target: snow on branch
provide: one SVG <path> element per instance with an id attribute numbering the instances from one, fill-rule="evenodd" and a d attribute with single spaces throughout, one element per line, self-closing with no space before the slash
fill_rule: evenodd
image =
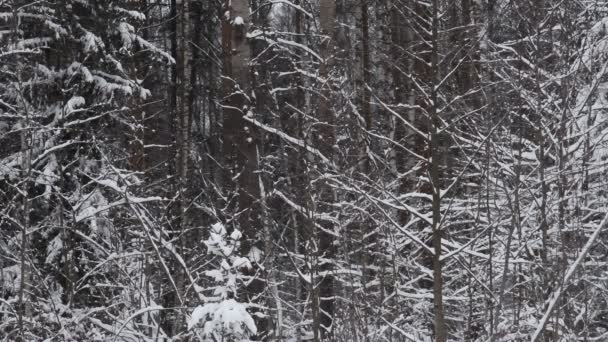
<path id="1" fill-rule="evenodd" d="M 580 252 L 579 256 L 569 268 L 560 286 L 552 295 L 549 301 L 549 304 L 543 316 L 531 338 L 531 342 L 537 341 L 543 331 L 552 312 L 559 299 L 569 284 L 570 279 L 576 270 L 585 258 L 597 239 L 600 233 L 608 224 L 608 214 L 606 214 L 604 218 L 596 228 L 594 232 Z"/>
<path id="2" fill-rule="evenodd" d="M 245 120 L 250 122 L 267 132 L 274 134 L 286 141 L 292 143 L 305 149 L 310 153 L 320 158 L 324 162 L 329 165 L 335 168 L 335 165 L 317 149 L 306 144 L 303 140 L 292 137 L 283 132 L 276 129 L 268 126 L 252 118 L 248 117 L 244 117 Z"/>

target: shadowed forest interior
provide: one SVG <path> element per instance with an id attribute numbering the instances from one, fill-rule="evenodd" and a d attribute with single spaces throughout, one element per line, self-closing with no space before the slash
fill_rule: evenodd
<path id="1" fill-rule="evenodd" d="M 0 0 L 0 341 L 225 342 L 258 341 L 415 342 L 608 341 L 608 2 L 593 0 Z"/>

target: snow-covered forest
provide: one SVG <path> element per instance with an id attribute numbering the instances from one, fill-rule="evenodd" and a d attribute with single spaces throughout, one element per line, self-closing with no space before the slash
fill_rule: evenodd
<path id="1" fill-rule="evenodd" d="M 0 0 L 0 341 L 225 342 L 258 341 L 415 342 L 608 341 L 608 2 L 601 0 Z"/>

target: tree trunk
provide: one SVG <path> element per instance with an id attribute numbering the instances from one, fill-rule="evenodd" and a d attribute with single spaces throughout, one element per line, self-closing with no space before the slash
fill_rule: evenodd
<path id="1" fill-rule="evenodd" d="M 320 27 L 322 38 L 320 49 L 321 62 L 319 68 L 319 75 L 321 79 L 326 80 L 322 86 L 319 104 L 319 111 L 318 120 L 323 123 L 318 129 L 315 144 L 320 152 L 329 160 L 333 160 L 333 152 L 335 143 L 335 117 L 331 105 L 331 80 L 329 80 L 334 36 L 334 30 L 336 14 L 336 0 L 321 0 L 319 4 L 320 8 Z M 316 317 L 315 335 L 322 340 L 331 339 L 334 310 L 334 290 L 333 277 L 330 273 L 333 266 L 327 262 L 321 262 L 320 269 L 324 274 L 316 290 L 315 299 L 318 303 L 318 312 L 314 313 Z M 319 245 L 317 259 L 322 258 L 326 260 L 331 260 L 335 253 L 333 236 L 325 231 L 333 231 L 333 225 L 324 223 L 324 230 L 318 231 L 317 237 Z M 333 191 L 328 185 L 321 189 L 321 202 L 331 203 L 335 200 Z M 321 210 L 330 208 L 321 206 Z"/>
<path id="2" fill-rule="evenodd" d="M 371 76 L 369 33 L 369 17 L 368 0 L 360 0 L 361 18 L 362 48 L 362 52 L 363 92 L 361 102 L 362 113 L 365 119 L 366 128 L 368 131 L 372 129 L 373 120 L 372 116 L 371 99 L 371 93 L 369 89 Z"/>
<path id="3" fill-rule="evenodd" d="M 18 341 L 22 342 L 26 341 L 25 336 L 25 327 L 24 318 L 31 315 L 26 292 L 28 292 L 30 272 L 28 264 L 28 252 L 29 246 L 28 231 L 30 227 L 30 220 L 31 202 L 30 193 L 32 185 L 32 142 L 33 136 L 32 125 L 28 106 L 26 101 L 23 101 L 24 109 L 24 128 L 21 134 L 21 166 L 24 173 L 24 177 L 23 188 L 20 190 L 22 195 L 22 213 L 20 251 L 20 278 L 18 304 L 18 322 L 19 336 Z"/>
<path id="4" fill-rule="evenodd" d="M 360 0 L 362 47 L 362 63 L 361 67 L 363 76 L 361 104 L 361 112 L 365 120 L 365 128 L 368 133 L 373 129 L 373 121 L 371 103 L 371 72 L 369 32 L 369 7 L 368 0 Z M 374 265 L 373 254 L 368 250 L 368 246 L 375 246 L 376 238 L 374 232 L 376 228 L 372 221 L 362 216 L 359 230 L 360 234 L 361 261 L 362 269 L 361 281 L 363 289 L 363 300 L 367 302 L 370 297 L 367 287 L 368 282 L 371 280 L 374 274 L 370 265 Z M 364 134 L 361 148 L 363 153 L 360 155 L 365 161 L 363 167 L 363 173 L 367 175 L 371 174 L 372 170 L 371 162 L 368 156 L 368 150 L 372 150 L 371 139 Z M 363 310 L 363 332 L 365 337 L 365 341 L 369 341 L 369 310 Z"/>
<path id="5" fill-rule="evenodd" d="M 430 125 L 431 139 L 430 143 L 431 152 L 430 175 L 432 186 L 432 216 L 433 248 L 434 252 L 433 259 L 433 298 L 435 321 L 435 340 L 438 342 L 447 342 L 447 329 L 445 321 L 445 317 L 443 301 L 443 279 L 441 255 L 442 251 L 441 202 L 441 187 L 439 169 L 439 164 L 442 159 L 438 132 L 440 125 L 440 121 L 437 108 L 439 99 L 437 87 L 439 83 L 438 48 L 439 42 L 438 31 L 439 27 L 438 9 L 438 0 L 432 0 L 432 32 L 431 43 L 432 47 L 431 58 L 431 70 L 432 78 L 430 83 L 431 87 Z"/>
<path id="6" fill-rule="evenodd" d="M 175 164 L 177 188 L 177 209 L 176 213 L 177 251 L 185 260 L 186 242 L 186 234 L 188 222 L 187 211 L 188 203 L 189 165 L 191 122 L 191 91 L 192 87 L 190 63 L 191 55 L 190 49 L 191 43 L 191 31 L 190 14 L 191 0 L 176 0 L 175 6 L 175 27 L 173 44 L 174 48 L 175 68 L 175 90 L 174 94 L 176 129 L 176 149 Z M 186 270 L 183 269 L 179 262 L 175 261 L 174 267 L 176 288 L 181 292 L 185 291 Z M 173 322 L 172 332 L 174 336 L 180 333 L 184 322 L 184 316 L 179 312 Z M 185 304 L 180 302 L 184 293 L 176 293 L 174 306 L 179 307 Z"/>
<path id="7" fill-rule="evenodd" d="M 260 252 L 265 250 L 263 241 L 257 232 L 263 232 L 260 202 L 261 197 L 260 180 L 256 173 L 259 161 L 258 144 L 259 140 L 255 127 L 244 117 L 253 118 L 255 104 L 251 102 L 252 97 L 250 64 L 251 58 L 251 48 L 246 36 L 251 24 L 250 0 L 225 0 L 224 5 L 224 13 L 230 13 L 222 17 L 222 41 L 224 58 L 223 87 L 224 96 L 223 111 L 223 131 L 225 163 L 228 170 L 226 177 L 226 189 L 234 189 L 233 180 L 236 176 L 238 227 L 242 232 L 244 237 L 241 247 L 241 255 L 247 255 L 254 249 Z M 251 301 L 264 291 L 265 284 L 258 273 L 257 279 L 253 280 L 247 288 L 246 297 Z M 264 339 L 267 332 L 267 324 L 266 319 L 258 317 L 256 322 L 258 329 L 258 339 Z M 253 275 L 257 272 L 253 270 L 249 275 Z M 263 299 L 259 299 L 260 303 L 264 303 Z"/>

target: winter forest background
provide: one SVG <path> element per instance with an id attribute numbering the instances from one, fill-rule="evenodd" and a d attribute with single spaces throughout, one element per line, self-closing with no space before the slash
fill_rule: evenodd
<path id="1" fill-rule="evenodd" d="M 0 341 L 111 341 L 115 342 L 222 341 L 422 341 L 608 341 L 608 2 L 601 0 L 0 0 Z"/>

